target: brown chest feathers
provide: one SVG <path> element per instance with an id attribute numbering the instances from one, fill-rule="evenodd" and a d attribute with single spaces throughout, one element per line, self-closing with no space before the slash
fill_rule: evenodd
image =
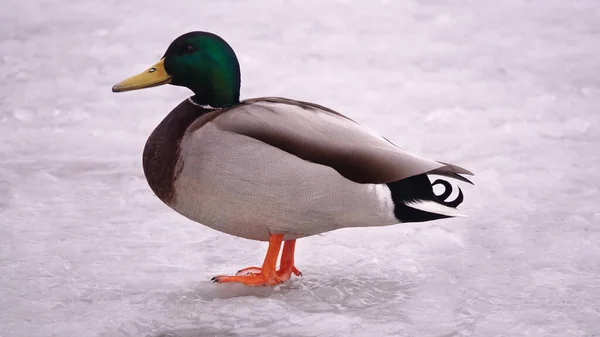
<path id="1" fill-rule="evenodd" d="M 169 113 L 151 134 L 146 143 L 143 153 L 143 168 L 145 176 L 150 187 L 157 196 L 168 205 L 174 200 L 175 194 L 174 183 L 182 167 L 179 146 L 181 141 L 190 125 L 196 120 L 212 110 L 206 109 L 193 103 L 189 100 L 185 100 Z"/>

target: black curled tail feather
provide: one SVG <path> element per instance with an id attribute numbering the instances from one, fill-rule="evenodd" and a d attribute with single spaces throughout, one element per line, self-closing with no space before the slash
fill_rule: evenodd
<path id="1" fill-rule="evenodd" d="M 445 201 L 450 195 L 453 191 L 452 185 L 447 181 L 440 179 L 438 179 L 431 184 L 432 189 L 437 185 L 441 185 L 445 188 L 443 193 L 439 195 L 435 195 L 432 191 L 432 193 L 435 197 L 435 201 L 446 206 L 454 208 L 458 207 L 464 200 L 464 196 L 459 186 L 458 189 L 458 196 L 452 201 Z"/>
<path id="2" fill-rule="evenodd" d="M 463 202 L 464 198 L 461 188 L 458 188 L 459 192 L 457 197 L 451 201 L 445 201 L 453 192 L 452 186 L 448 181 L 441 179 L 437 179 L 432 184 L 426 174 L 421 174 L 387 184 L 388 188 L 390 189 L 395 207 L 394 212 L 396 218 L 401 222 L 421 222 L 452 217 L 451 215 L 441 214 L 422 210 L 408 206 L 412 203 L 423 201 L 431 201 L 450 208 L 455 208 Z M 444 190 L 441 194 L 437 195 L 433 192 L 433 186 L 440 185 L 444 186 Z"/>

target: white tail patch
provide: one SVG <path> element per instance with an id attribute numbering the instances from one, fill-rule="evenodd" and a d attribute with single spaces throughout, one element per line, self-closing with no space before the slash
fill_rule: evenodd
<path id="1" fill-rule="evenodd" d="M 412 208 L 431 213 L 449 216 L 454 217 L 468 217 L 468 214 L 462 211 L 455 208 L 449 207 L 433 201 L 425 200 L 417 200 L 413 201 L 405 202 L 404 204 Z"/>

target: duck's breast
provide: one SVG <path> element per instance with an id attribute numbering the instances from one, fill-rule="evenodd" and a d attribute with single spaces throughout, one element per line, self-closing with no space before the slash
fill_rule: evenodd
<path id="1" fill-rule="evenodd" d="M 169 206 L 175 198 L 175 180 L 180 171 L 180 145 L 190 125 L 197 121 L 210 120 L 214 114 L 214 111 L 207 110 L 187 99 L 181 103 L 166 116 L 150 135 L 145 145 L 143 153 L 143 168 L 145 176 L 149 185 L 155 194 L 164 202 Z"/>

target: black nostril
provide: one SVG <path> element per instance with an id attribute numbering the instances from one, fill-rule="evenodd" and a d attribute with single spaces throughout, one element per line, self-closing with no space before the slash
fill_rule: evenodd
<path id="1" fill-rule="evenodd" d="M 156 70 L 156 68 L 152 67 L 154 68 L 150 68 L 148 72 L 151 73 L 155 72 Z"/>

